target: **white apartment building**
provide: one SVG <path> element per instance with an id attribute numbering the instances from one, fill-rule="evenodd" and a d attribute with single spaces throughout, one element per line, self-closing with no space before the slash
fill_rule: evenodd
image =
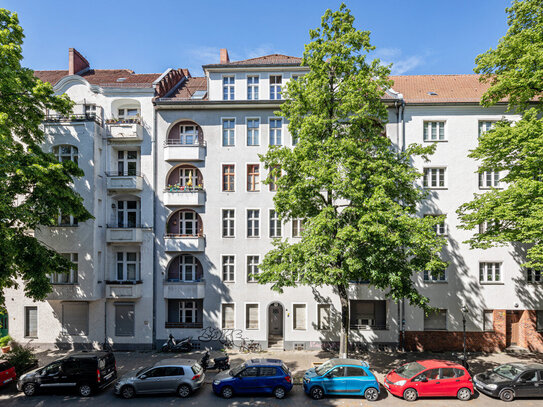
<path id="1" fill-rule="evenodd" d="M 307 72 L 299 58 L 275 54 L 232 63 L 226 50 L 221 50 L 220 63 L 203 66 L 205 77 L 191 77 L 187 70 L 169 70 L 162 74 L 139 75 L 123 72 L 101 84 L 86 73 L 71 75 L 43 71 L 36 74 L 54 84 L 57 93 L 66 93 L 81 105 L 95 104 L 103 109 L 105 119 L 119 118 L 121 109 L 138 108 L 142 125 L 129 123 L 129 134 L 118 121 L 102 126 L 91 120 L 45 123 L 51 135 L 49 146 L 68 145 L 78 147 L 79 164 L 87 175 L 75 184 L 96 219 L 77 226 L 53 228 L 40 232 L 43 239 L 63 253 L 77 253 L 79 280 L 74 284 L 56 285 L 49 301 L 37 304 L 23 297 L 22 291 L 8 291 L 7 300 L 11 335 L 18 339 L 31 338 L 29 327 L 37 326 L 37 343 L 60 344 L 102 340 L 106 335 L 118 348 L 145 347 L 163 343 L 171 332 L 176 337 L 192 336 L 196 344 L 221 346 L 227 341 L 255 340 L 270 349 L 313 349 L 338 346 L 340 300 L 330 287 L 289 287 L 281 295 L 255 282 L 253 276 L 275 237 L 298 240 L 303 224 L 298 220 L 280 223 L 273 210 L 273 186 L 261 183 L 269 176 L 258 158 L 272 145 L 295 146 L 284 118 L 275 115 L 281 104 L 281 86 Z M 436 152 L 427 163 L 417 159 L 414 163 L 424 174 L 423 186 L 430 192 L 419 216 L 446 214 L 446 221 L 435 230 L 448 238 L 442 256 L 450 263 L 443 276 L 414 275 L 415 283 L 441 312 L 426 316 L 421 309 L 389 300 L 383 292 L 361 282 L 351 285 L 351 343 L 364 347 L 404 345 L 410 349 L 461 349 L 463 315 L 466 320 L 468 347 L 474 350 L 495 350 L 516 345 L 543 352 L 543 290 L 540 270 L 521 270 L 523 251 L 514 245 L 483 250 L 472 250 L 464 243 L 473 232 L 458 229 L 457 208 L 476 194 L 500 185 L 500 174 L 476 174 L 477 163 L 466 156 L 477 144 L 478 135 L 500 119 L 517 120 L 518 116 L 505 112 L 505 104 L 486 109 L 478 105 L 486 86 L 474 75 L 393 76 L 395 84 L 384 99 L 390 111 L 387 134 L 400 149 L 412 143 L 438 143 Z M 87 332 L 81 324 L 74 327 L 73 321 L 87 321 Z M 129 160 L 119 152 L 133 151 Z"/>

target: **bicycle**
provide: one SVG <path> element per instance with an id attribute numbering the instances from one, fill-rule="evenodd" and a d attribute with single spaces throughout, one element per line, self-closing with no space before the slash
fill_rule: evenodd
<path id="1" fill-rule="evenodd" d="M 240 350 L 241 352 L 252 353 L 261 352 L 262 350 L 260 343 L 256 342 L 252 339 L 248 344 L 244 338 L 240 346 Z"/>

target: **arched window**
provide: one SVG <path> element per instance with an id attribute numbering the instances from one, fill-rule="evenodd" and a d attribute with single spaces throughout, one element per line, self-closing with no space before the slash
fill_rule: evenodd
<path id="1" fill-rule="evenodd" d="M 198 189 L 203 187 L 203 179 L 201 173 L 198 168 L 188 165 L 182 165 L 177 167 L 170 173 L 168 177 L 167 184 L 169 187 L 173 186 L 177 186 Z"/>
<path id="2" fill-rule="evenodd" d="M 195 256 L 191 255 L 179 255 L 172 260 L 169 266 L 167 275 L 168 281 L 198 281 L 202 279 L 203 271 L 202 266 L 200 262 Z"/>
<path id="3" fill-rule="evenodd" d="M 179 210 L 171 216 L 168 222 L 168 234 L 178 236 L 182 236 L 193 237 L 202 236 L 202 224 L 200 216 L 194 211 L 190 210 Z"/>
<path id="4" fill-rule="evenodd" d="M 53 146 L 53 154 L 55 155 L 59 162 L 74 161 L 77 165 L 78 161 L 78 149 L 74 146 L 66 145 Z"/>
<path id="5" fill-rule="evenodd" d="M 196 123 L 188 121 L 183 121 L 173 126 L 168 135 L 168 139 L 167 143 L 174 145 L 185 145 L 189 146 L 194 145 L 199 145 L 203 143 L 203 137 L 201 128 Z"/>

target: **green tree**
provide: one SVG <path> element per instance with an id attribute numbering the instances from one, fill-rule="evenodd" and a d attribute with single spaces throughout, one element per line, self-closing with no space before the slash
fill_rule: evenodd
<path id="1" fill-rule="evenodd" d="M 543 268 L 543 123 L 541 119 L 543 90 L 543 3 L 539 0 L 516 1 L 507 9 L 509 29 L 496 48 L 477 56 L 475 72 L 481 74 L 481 80 L 491 85 L 480 102 L 485 108 L 507 99 L 509 111 L 521 114 L 521 118 L 516 124 L 505 120 L 497 122 L 492 130 L 486 132 L 480 137 L 478 146 L 468 155 L 480 162 L 479 172 L 488 171 L 501 171 L 501 181 L 506 186 L 503 190 L 493 189 L 486 193 L 475 195 L 473 200 L 462 205 L 457 211 L 464 229 L 472 229 L 485 224 L 468 242 L 474 248 L 485 248 L 517 242 L 526 244 L 528 248 L 525 266 Z"/>
<path id="2" fill-rule="evenodd" d="M 43 152 L 40 146 L 45 140 L 44 132 L 40 128 L 46 108 L 65 114 L 69 114 L 72 104 L 68 98 L 55 96 L 51 85 L 35 78 L 32 70 L 21 66 L 22 54 L 21 48 L 24 36 L 16 14 L 0 8 L 0 306 L 4 303 L 3 288 L 17 287 L 17 280 L 24 282 L 26 295 L 37 300 L 43 299 L 51 289 L 48 276 L 51 272 L 68 272 L 71 263 L 34 238 L 32 231 L 42 225 L 54 225 L 60 212 L 70 214 L 83 221 L 92 217 L 83 206 L 82 199 L 72 188 L 73 177 L 84 175 L 74 162 L 61 163 L 51 154 Z"/>
<path id="3" fill-rule="evenodd" d="M 285 101 L 277 114 L 287 118 L 290 133 L 298 140 L 295 147 L 272 147 L 261 159 L 277 178 L 278 190 L 274 198 L 275 207 L 282 220 L 297 218 L 306 219 L 300 242 L 275 240 L 273 249 L 263 258 L 259 283 L 272 283 L 272 289 L 281 292 L 284 288 L 302 285 L 333 287 L 339 296 L 341 307 L 340 354 L 345 355 L 347 351 L 349 324 L 349 286 L 355 281 L 367 280 L 394 300 L 406 298 L 414 305 L 428 308 L 428 299 L 418 293 L 412 282 L 412 275 L 423 270 L 438 274 L 446 266 L 438 256 L 444 242 L 436 234 L 433 228 L 441 219 L 416 217 L 417 206 L 426 194 L 414 184 L 421 175 L 411 164 L 411 157 L 433 153 L 433 147 L 410 146 L 405 152 L 397 151 L 383 133 L 388 111 L 381 100 L 386 89 L 390 87 L 389 68 L 382 66 L 378 60 L 368 61 L 367 56 L 374 48 L 370 43 L 370 32 L 354 29 L 351 11 L 342 4 L 338 11 L 327 10 L 322 18 L 321 28 L 309 31 L 311 42 L 305 46 L 302 64 L 309 68 L 309 72 L 296 81 L 290 81 L 283 91 Z"/>

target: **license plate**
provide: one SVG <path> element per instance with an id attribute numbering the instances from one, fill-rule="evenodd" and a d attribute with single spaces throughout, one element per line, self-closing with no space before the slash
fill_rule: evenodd
<path id="1" fill-rule="evenodd" d="M 10 378 L 6 380 L 5 379 L 3 383 L 5 384 L 10 382 L 14 379 L 12 378 Z"/>

